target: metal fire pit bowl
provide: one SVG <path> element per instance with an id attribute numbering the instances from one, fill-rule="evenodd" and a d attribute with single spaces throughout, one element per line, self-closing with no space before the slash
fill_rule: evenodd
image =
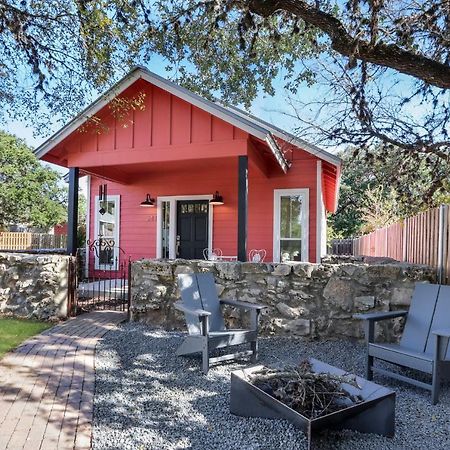
<path id="1" fill-rule="evenodd" d="M 230 410 L 232 414 L 247 417 L 259 417 L 271 419 L 286 419 L 305 433 L 308 441 L 308 448 L 311 448 L 312 437 L 320 431 L 327 429 L 339 430 L 346 429 L 367 433 L 373 433 L 390 437 L 394 437 L 395 427 L 395 392 L 365 379 L 354 375 L 312 358 L 308 360 L 314 373 L 328 373 L 340 376 L 347 376 L 354 377 L 359 388 L 345 383 L 341 386 L 351 394 L 362 396 L 363 401 L 340 410 L 314 419 L 307 418 L 271 396 L 249 382 L 249 376 L 265 367 L 260 365 L 232 372 L 231 377 L 231 393 Z"/>

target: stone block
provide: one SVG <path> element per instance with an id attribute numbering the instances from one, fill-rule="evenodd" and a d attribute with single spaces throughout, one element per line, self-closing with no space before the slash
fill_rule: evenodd
<path id="1" fill-rule="evenodd" d="M 295 264 L 294 264 L 292 269 L 293 273 L 294 274 L 300 277 L 310 279 L 315 265 L 310 263 L 297 263 Z"/>
<path id="2" fill-rule="evenodd" d="M 241 275 L 241 263 L 235 262 L 216 262 L 215 266 L 217 271 L 218 277 L 225 280 L 232 280 L 236 281 L 240 279 Z"/>
<path id="3" fill-rule="evenodd" d="M 292 266 L 287 264 L 281 264 L 283 263 L 279 264 L 276 264 L 272 272 L 272 275 L 277 276 L 286 276 L 290 275 L 292 270 Z"/>
<path id="4" fill-rule="evenodd" d="M 242 274 L 267 274 L 271 272 L 272 271 L 272 267 L 270 264 L 262 263 L 249 262 L 245 262 L 241 264 L 241 270 Z"/>
<path id="5" fill-rule="evenodd" d="M 413 292 L 414 288 L 412 287 L 394 287 L 392 290 L 391 298 L 390 299 L 390 303 L 391 305 L 402 306 L 408 306 L 410 305 Z"/>
<path id="6" fill-rule="evenodd" d="M 276 304 L 276 308 L 284 317 L 294 319 L 300 316 L 300 312 L 295 308 L 293 308 L 282 302 L 280 302 Z"/>
<path id="7" fill-rule="evenodd" d="M 301 336 L 305 336 L 310 335 L 311 331 L 311 321 L 308 319 L 298 318 L 300 319 L 296 319 L 287 321 L 283 321 L 282 328 L 291 334 Z"/>
<path id="8" fill-rule="evenodd" d="M 368 296 L 359 296 L 355 297 L 354 301 L 354 305 L 357 310 L 361 310 L 363 311 L 368 310 L 375 307 L 375 298 L 376 297 L 367 295 Z"/>

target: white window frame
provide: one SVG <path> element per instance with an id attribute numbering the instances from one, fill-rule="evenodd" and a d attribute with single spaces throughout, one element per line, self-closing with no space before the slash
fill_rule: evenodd
<path id="1" fill-rule="evenodd" d="M 162 258 L 162 247 L 161 243 L 162 237 L 162 202 L 170 202 L 169 225 L 169 259 L 176 259 L 176 249 L 177 205 L 177 201 L 190 200 L 210 200 L 214 197 L 210 194 L 206 195 L 194 195 L 172 196 L 157 196 L 157 222 L 156 245 L 156 258 Z M 213 211 L 214 205 L 209 204 L 208 213 L 208 250 L 212 252 L 213 232 Z"/>
<path id="2" fill-rule="evenodd" d="M 120 263 L 120 254 L 119 250 L 120 244 L 120 195 L 108 195 L 107 200 L 115 202 L 115 215 L 114 213 L 116 227 L 113 238 L 115 243 L 114 248 L 114 260 L 116 257 L 119 265 Z M 95 214 L 94 239 L 99 239 L 99 222 L 102 216 L 99 212 L 100 206 L 99 196 L 95 196 Z M 99 263 L 99 259 L 96 253 L 94 251 L 94 264 L 95 270 L 115 270 L 114 266 Z"/>
<path id="3" fill-rule="evenodd" d="M 305 262 L 309 262 L 309 188 L 298 188 L 296 189 L 274 189 L 274 201 L 273 218 L 274 222 L 273 243 L 273 258 L 274 262 L 280 262 L 281 258 L 280 251 L 280 234 L 281 219 L 280 215 L 281 211 L 281 197 L 286 196 L 298 196 L 302 197 L 302 212 L 301 225 L 302 229 L 301 246 L 301 261 Z"/>

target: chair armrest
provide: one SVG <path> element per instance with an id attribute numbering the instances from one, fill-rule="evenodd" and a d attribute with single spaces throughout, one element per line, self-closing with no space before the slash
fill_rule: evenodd
<path id="1" fill-rule="evenodd" d="M 199 309 L 191 309 L 187 307 L 182 304 L 177 302 L 178 303 L 174 303 L 174 307 L 178 310 L 187 314 L 191 314 L 200 317 L 210 316 L 212 314 L 211 313 L 205 310 Z"/>
<path id="2" fill-rule="evenodd" d="M 382 312 L 363 314 L 354 314 L 352 317 L 356 319 L 372 321 L 373 322 L 390 319 L 393 318 L 406 316 L 408 313 L 408 311 L 392 311 L 390 312 Z"/>
<path id="3" fill-rule="evenodd" d="M 266 305 L 250 303 L 251 302 L 243 302 L 234 300 L 222 299 L 221 298 L 220 303 L 223 304 L 228 305 L 240 308 L 250 309 L 261 310 L 267 308 L 267 306 Z"/>
<path id="4" fill-rule="evenodd" d="M 442 337 L 450 338 L 450 329 L 440 329 L 438 330 L 433 330 L 432 333 L 437 336 Z"/>

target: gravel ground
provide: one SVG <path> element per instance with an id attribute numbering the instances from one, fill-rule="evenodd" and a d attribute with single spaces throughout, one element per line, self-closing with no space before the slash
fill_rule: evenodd
<path id="1" fill-rule="evenodd" d="M 306 448 L 306 439 L 301 432 L 283 420 L 251 419 L 234 416 L 229 413 L 229 393 L 230 371 L 242 368 L 244 364 L 235 363 L 213 367 L 206 378 L 201 374 L 200 359 L 177 357 L 175 351 L 184 334 L 151 329 L 144 325 L 130 323 L 108 333 L 98 348 L 96 359 L 96 390 L 94 408 L 93 449 L 169 450 L 178 449 L 213 450 L 301 450 Z M 435 406 L 431 405 L 429 392 L 377 376 L 375 381 L 395 389 L 397 393 L 396 412 L 396 437 L 389 438 L 347 431 L 328 433 L 317 441 L 320 449 L 450 449 L 450 391 L 446 385 L 441 392 L 441 402 Z M 268 364 L 292 363 L 311 356 L 362 376 L 364 348 L 361 344 L 342 340 L 314 342 L 298 339 L 273 337 L 260 339 L 260 363 Z"/>

